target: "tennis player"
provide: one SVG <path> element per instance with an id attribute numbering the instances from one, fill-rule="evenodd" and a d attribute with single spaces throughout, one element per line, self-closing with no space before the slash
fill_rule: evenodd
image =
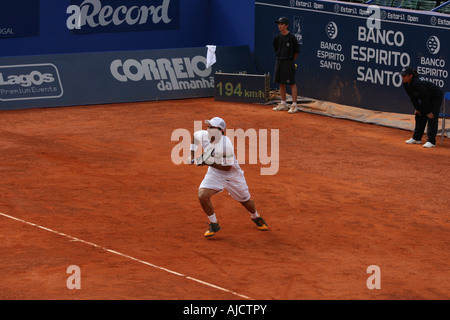
<path id="1" fill-rule="evenodd" d="M 200 143 L 204 151 L 214 149 L 209 159 L 205 159 L 201 165 L 207 165 L 209 166 L 206 174 L 198 189 L 198 198 L 203 209 L 209 220 L 209 226 L 204 236 L 209 238 L 215 235 L 221 228 L 211 201 L 211 197 L 215 194 L 227 189 L 232 198 L 242 204 L 250 214 L 252 220 L 256 225 L 258 229 L 263 231 L 268 230 L 268 226 L 262 217 L 258 213 L 252 200 L 246 180 L 244 176 L 244 172 L 240 167 L 234 153 L 234 149 L 231 140 L 225 135 L 226 125 L 224 119 L 215 117 L 210 120 L 204 120 L 207 125 L 207 130 L 201 130 L 194 133 L 190 150 L 192 159 L 189 163 L 194 164 L 194 155 Z"/>

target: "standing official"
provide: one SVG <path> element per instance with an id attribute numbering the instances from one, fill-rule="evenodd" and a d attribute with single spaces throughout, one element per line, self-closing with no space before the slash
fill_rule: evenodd
<path id="1" fill-rule="evenodd" d="M 405 142 L 408 144 L 421 144 L 421 140 L 425 130 L 426 125 L 428 124 L 427 135 L 427 142 L 422 146 L 426 148 L 432 148 L 436 146 L 436 137 L 438 126 L 439 111 L 443 101 L 443 93 L 441 89 L 433 83 L 419 79 L 417 71 L 409 66 L 403 68 L 401 72 L 403 86 L 411 101 L 415 109 L 415 127 L 413 137 Z"/>
<path id="2" fill-rule="evenodd" d="M 274 82 L 280 84 L 280 89 L 281 103 L 272 110 L 279 111 L 284 111 L 289 110 L 288 113 L 294 113 L 298 112 L 297 105 L 297 97 L 298 91 L 295 79 L 296 66 L 295 61 L 297 58 L 300 51 L 299 44 L 296 38 L 288 29 L 289 25 L 289 21 L 287 17 L 281 17 L 274 23 L 277 23 L 280 32 L 275 38 L 273 44 L 276 55 L 276 61 L 274 73 Z M 288 84 L 290 87 L 293 101 L 290 109 L 286 104 L 286 94 Z"/>

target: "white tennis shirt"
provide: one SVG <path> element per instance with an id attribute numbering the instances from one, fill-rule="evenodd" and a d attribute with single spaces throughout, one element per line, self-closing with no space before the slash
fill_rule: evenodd
<path id="1" fill-rule="evenodd" d="M 242 172 L 234 153 L 234 148 L 232 143 L 230 139 L 225 135 L 221 135 L 220 140 L 216 143 L 211 143 L 207 130 L 201 130 L 194 133 L 194 144 L 201 144 L 204 152 L 209 149 L 214 148 L 214 152 L 211 158 L 215 157 L 214 158 L 215 163 L 219 164 L 223 166 L 233 166 L 229 171 L 225 171 L 214 168 L 209 166 L 208 170 L 213 172 L 228 175 L 230 175 L 238 171 Z"/>

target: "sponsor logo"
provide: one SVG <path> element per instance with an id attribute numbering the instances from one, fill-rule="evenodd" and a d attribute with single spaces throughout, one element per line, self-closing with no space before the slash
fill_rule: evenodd
<path id="1" fill-rule="evenodd" d="M 351 60 L 358 61 L 357 74 L 356 80 L 358 81 L 380 85 L 401 87 L 402 83 L 402 79 L 398 70 L 411 64 L 411 57 L 403 48 L 405 41 L 405 36 L 401 31 L 393 30 L 372 28 L 359 26 L 357 30 L 357 39 L 359 43 L 351 46 Z"/>
<path id="2" fill-rule="evenodd" d="M 343 52 L 343 45 L 337 42 L 320 41 L 320 48 L 317 52 L 317 57 L 320 59 L 319 62 L 321 68 L 331 69 L 338 70 L 338 71 L 342 69 L 342 64 L 340 63 L 345 61 L 345 55 Z M 330 40 L 336 40 L 338 33 L 338 27 L 335 22 L 331 21 L 327 25 L 325 29 L 326 34 Z"/>
<path id="3" fill-rule="evenodd" d="M 435 54 L 439 53 L 440 47 L 440 41 L 438 37 L 436 36 L 431 36 L 427 41 L 426 45 L 428 49 L 431 54 Z"/>
<path id="4" fill-rule="evenodd" d="M 293 33 L 295 36 L 299 44 L 303 44 L 303 21 L 302 17 L 298 16 L 294 16 L 293 23 Z"/>
<path id="5" fill-rule="evenodd" d="M 28 100 L 50 98 L 60 98 L 63 94 L 63 89 L 58 70 L 55 65 L 48 63 L 42 64 L 15 65 L 5 66 L 0 66 L 0 101 Z"/>
<path id="6" fill-rule="evenodd" d="M 145 59 L 139 60 L 131 59 L 123 60 L 117 59 L 111 62 L 110 69 L 112 76 L 117 80 L 121 82 L 136 81 L 156 81 L 158 90 L 163 91 L 210 88 L 214 88 L 214 78 L 211 76 L 212 68 L 206 68 L 206 58 L 202 56 L 195 56 L 193 57 L 187 57 L 167 59 L 168 58 L 152 59 Z"/>
<path id="7" fill-rule="evenodd" d="M 430 19 L 430 24 L 434 26 L 450 26 L 450 19 L 448 19 L 441 17 L 432 16 Z M 418 22 L 417 20 L 416 22 Z"/>
<path id="8" fill-rule="evenodd" d="M 85 0 L 78 5 L 73 4 L 68 7 L 66 11 L 69 16 L 66 21 L 66 25 L 69 30 L 79 30 L 87 32 L 101 32 L 94 29 L 104 29 L 104 31 L 129 31 L 159 29 L 174 29 L 178 27 L 178 17 L 176 12 L 178 11 L 178 0 L 144 0 L 122 1 L 124 0 L 109 1 L 110 5 L 105 5 L 99 0 Z M 75 3 L 80 2 L 80 0 L 72 0 L 71 3 Z"/>
<path id="9" fill-rule="evenodd" d="M 14 35 L 14 33 L 13 28 L 0 28 L 0 35 Z"/>
<path id="10" fill-rule="evenodd" d="M 338 28 L 335 22 L 332 21 L 328 23 L 326 27 L 326 32 L 327 36 L 331 39 L 335 39 L 337 37 L 338 33 Z"/>

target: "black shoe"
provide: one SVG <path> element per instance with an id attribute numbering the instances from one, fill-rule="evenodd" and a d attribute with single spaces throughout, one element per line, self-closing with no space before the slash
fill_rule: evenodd
<path id="1" fill-rule="evenodd" d="M 207 230 L 204 234 L 205 237 L 210 237 L 214 236 L 216 232 L 217 232 L 221 229 L 219 224 L 218 222 L 216 223 L 210 223 L 208 228 Z"/>
<path id="2" fill-rule="evenodd" d="M 262 231 L 264 231 L 268 230 L 268 227 L 266 223 L 262 217 L 257 217 L 259 218 L 253 219 L 251 220 L 256 224 L 258 229 Z"/>

